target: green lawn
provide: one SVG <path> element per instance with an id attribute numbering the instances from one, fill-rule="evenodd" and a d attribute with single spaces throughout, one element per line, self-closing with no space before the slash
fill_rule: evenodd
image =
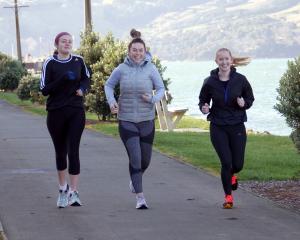
<path id="1" fill-rule="evenodd" d="M 249 135 L 247 144 L 244 170 L 239 175 L 242 180 L 275 180 L 300 179 L 300 157 L 290 139 L 286 137 L 267 135 Z M 161 132 L 157 131 L 155 137 L 154 148 L 159 151 L 182 161 L 184 161 L 209 172 L 216 175 L 219 174 L 219 170 L 220 166 L 219 161 L 215 152 L 211 145 L 208 133 L 178 132 Z M 23 102 L 17 99 L 14 93 L 0 93 L 0 99 L 4 99 L 14 104 L 20 105 L 25 110 L 44 115 L 45 113 L 44 107 L 34 105 L 28 101 Z M 108 135 L 118 136 L 118 130 L 117 123 L 107 122 L 100 122 L 87 127 Z M 180 123 L 179 127 L 184 128 L 198 128 L 207 129 L 208 125 L 205 121 L 196 119 L 191 117 L 185 117 Z M 98 118 L 93 114 L 88 113 L 86 118 L 94 120 Z M 155 127 L 158 127 L 157 122 Z"/>
<path id="2" fill-rule="evenodd" d="M 275 180 L 300 179 L 300 157 L 290 139 L 287 137 L 268 135 L 249 135 L 246 149 L 245 164 L 244 170 L 239 175 L 242 180 Z M 155 149 L 170 156 L 187 162 L 199 168 L 204 169 L 213 174 L 218 174 L 220 166 L 219 161 L 210 141 L 209 133 L 177 132 L 156 132 L 154 145 Z M 118 136 L 117 123 L 100 123 L 89 127 L 109 135 Z"/>

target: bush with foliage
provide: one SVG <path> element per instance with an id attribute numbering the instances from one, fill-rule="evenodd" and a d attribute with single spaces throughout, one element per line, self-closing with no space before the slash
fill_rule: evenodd
<path id="1" fill-rule="evenodd" d="M 286 119 L 287 124 L 293 129 L 293 131 L 290 136 L 300 154 L 300 57 L 299 57 L 293 61 L 288 61 L 288 69 L 283 75 L 280 81 L 280 85 L 277 90 L 278 94 L 277 99 L 280 102 L 275 105 L 275 109 L 279 111 Z"/>
<path id="2" fill-rule="evenodd" d="M 40 104 L 44 104 L 46 99 L 41 93 L 39 89 L 40 89 L 40 77 L 37 75 L 25 75 L 20 81 L 19 85 L 17 89 L 17 93 L 18 97 L 22 100 L 31 100 L 32 102 L 36 102 Z"/>
<path id="3" fill-rule="evenodd" d="M 104 92 L 104 86 L 106 81 L 109 77 L 114 69 L 121 63 L 123 62 L 127 54 L 127 43 L 119 40 L 115 39 L 111 33 L 109 33 L 105 36 L 101 37 L 93 31 L 88 30 L 81 34 L 81 44 L 78 53 L 83 56 L 86 63 L 90 68 L 92 72 L 92 82 L 90 91 L 86 97 L 85 103 L 88 111 L 96 113 L 99 119 L 106 120 L 112 117 Z M 153 58 L 153 62 L 157 67 L 162 77 L 166 68 L 162 66 L 161 61 L 157 58 Z M 120 89 L 116 88 L 115 95 L 116 99 L 118 98 Z M 163 79 L 167 89 L 170 79 Z"/>
<path id="4" fill-rule="evenodd" d="M 5 90 L 13 90 L 17 88 L 20 80 L 27 72 L 25 68 L 20 61 L 14 60 L 10 57 L 4 54 L 0 53 L 0 89 Z"/>

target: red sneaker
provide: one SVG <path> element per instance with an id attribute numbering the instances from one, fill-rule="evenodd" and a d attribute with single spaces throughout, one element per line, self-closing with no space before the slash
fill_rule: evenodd
<path id="1" fill-rule="evenodd" d="M 233 196 L 231 195 L 225 195 L 225 202 L 223 204 L 223 208 L 226 209 L 232 209 L 233 207 Z"/>
<path id="2" fill-rule="evenodd" d="M 237 190 L 238 186 L 238 181 L 237 176 L 233 175 L 231 179 L 232 190 L 234 191 Z"/>

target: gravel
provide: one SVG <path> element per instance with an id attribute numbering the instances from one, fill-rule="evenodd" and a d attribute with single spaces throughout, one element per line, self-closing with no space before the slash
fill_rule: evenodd
<path id="1" fill-rule="evenodd" d="M 265 182 L 251 181 L 240 181 L 239 184 L 241 188 L 254 193 L 255 195 L 272 200 L 274 202 L 280 206 L 291 210 L 296 213 L 300 214 L 300 180 L 290 180 L 286 181 L 269 181 Z"/>

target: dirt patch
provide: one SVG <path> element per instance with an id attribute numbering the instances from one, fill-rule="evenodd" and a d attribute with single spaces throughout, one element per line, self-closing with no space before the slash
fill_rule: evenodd
<path id="1" fill-rule="evenodd" d="M 87 125 L 91 125 L 96 124 L 100 122 L 101 121 L 97 120 L 86 119 L 86 123 L 85 124 Z"/>
<path id="2" fill-rule="evenodd" d="M 240 182 L 240 186 L 244 189 L 252 192 L 261 197 L 263 197 L 271 200 L 282 207 L 287 208 L 291 210 L 300 214 L 300 180 L 295 181 L 276 181 L 260 182 L 254 181 L 244 182 Z"/>

